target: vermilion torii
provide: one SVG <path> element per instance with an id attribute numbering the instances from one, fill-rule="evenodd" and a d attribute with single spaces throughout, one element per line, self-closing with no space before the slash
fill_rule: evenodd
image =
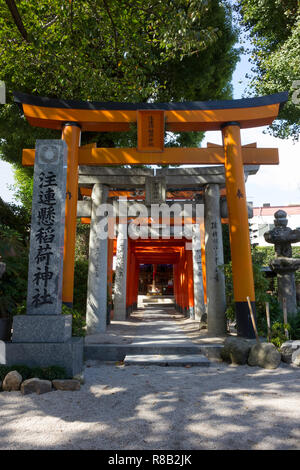
<path id="1" fill-rule="evenodd" d="M 224 164 L 225 169 L 226 189 L 229 217 L 234 293 L 238 331 L 241 336 L 254 336 L 250 320 L 247 297 L 251 300 L 254 310 L 255 298 L 251 256 L 243 165 L 279 164 L 277 149 L 259 149 L 253 146 L 241 147 L 240 129 L 270 125 L 277 116 L 281 105 L 287 101 L 288 93 L 282 93 L 256 98 L 217 101 L 169 103 L 115 103 L 71 101 L 45 98 L 15 92 L 15 101 L 21 105 L 26 118 L 31 125 L 62 130 L 62 137 L 68 145 L 68 158 L 67 191 L 70 196 L 66 201 L 66 220 L 64 262 L 63 301 L 71 306 L 73 298 L 75 235 L 78 186 L 78 165 L 202 164 Z M 138 148 L 98 148 L 94 145 L 80 147 L 80 137 L 81 131 L 107 132 L 112 131 L 127 131 L 132 123 L 137 123 Z M 223 138 L 223 146 L 209 146 L 205 148 L 164 148 L 164 130 L 175 132 L 221 130 Z M 34 165 L 34 150 L 24 149 L 23 154 L 23 165 Z"/>

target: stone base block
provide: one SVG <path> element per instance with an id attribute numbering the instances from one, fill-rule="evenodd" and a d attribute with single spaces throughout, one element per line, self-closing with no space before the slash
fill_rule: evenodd
<path id="1" fill-rule="evenodd" d="M 79 337 L 74 337 L 64 343 L 10 343 L 6 343 L 0 340 L 0 364 L 5 364 L 10 366 L 19 364 L 26 365 L 30 367 L 46 367 L 54 365 L 64 367 L 68 376 L 71 377 L 82 372 L 83 368 L 83 338 Z"/>
<path id="2" fill-rule="evenodd" d="M 14 316 L 13 323 L 13 330 L 12 341 L 19 343 L 33 343 L 37 342 L 56 343 L 65 342 L 70 340 L 72 336 L 72 315 L 26 315 Z"/>
<path id="3" fill-rule="evenodd" d="M 195 318 L 195 316 L 194 307 L 189 307 L 189 318 L 194 320 Z"/>
<path id="4" fill-rule="evenodd" d="M 126 309 L 126 318 L 130 318 L 129 317 L 132 312 L 132 306 L 127 306 Z"/>
<path id="5" fill-rule="evenodd" d="M 126 321 L 127 317 L 127 309 L 125 308 L 115 308 L 114 311 L 114 320 L 117 321 Z"/>

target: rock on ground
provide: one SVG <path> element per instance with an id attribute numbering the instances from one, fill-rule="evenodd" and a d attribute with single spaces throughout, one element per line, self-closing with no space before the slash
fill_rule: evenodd
<path id="1" fill-rule="evenodd" d="M 300 349 L 300 341 L 298 340 L 290 340 L 285 342 L 281 345 L 280 350 L 282 361 L 286 362 L 287 363 L 291 363 L 292 361 L 292 357 L 293 353 Z"/>
<path id="2" fill-rule="evenodd" d="M 232 336 L 233 337 L 227 337 L 225 340 L 223 349 L 221 351 L 221 356 L 224 361 L 229 362 L 233 364 L 237 364 L 242 365 L 247 364 L 247 362 L 250 350 L 254 340 L 249 340 L 249 339 Z"/>
<path id="3" fill-rule="evenodd" d="M 25 380 L 21 385 L 21 392 L 24 396 L 25 395 L 33 393 L 41 394 L 49 392 L 52 390 L 52 385 L 51 381 L 38 379 L 39 378 L 30 378 L 32 379 Z"/>
<path id="4" fill-rule="evenodd" d="M 22 378 L 21 374 L 16 371 L 11 371 L 4 378 L 2 386 L 4 391 L 16 391 L 20 389 L 21 381 L 22 383 Z"/>
<path id="5" fill-rule="evenodd" d="M 248 359 L 248 364 L 251 366 L 257 366 L 268 369 L 274 369 L 278 367 L 281 361 L 281 354 L 272 343 L 259 343 L 261 344 L 256 344 L 252 346 Z"/>
<path id="6" fill-rule="evenodd" d="M 52 383 L 53 387 L 57 390 L 69 391 L 73 391 L 80 390 L 80 383 L 78 380 L 68 379 L 63 380 L 61 379 L 56 379 L 58 380 L 53 380 Z"/>
<path id="7" fill-rule="evenodd" d="M 300 349 L 297 349 L 292 355 L 292 363 L 297 366 L 300 366 Z"/>

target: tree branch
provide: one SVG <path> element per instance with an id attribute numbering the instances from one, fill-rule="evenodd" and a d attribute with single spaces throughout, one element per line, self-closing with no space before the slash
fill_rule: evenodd
<path id="1" fill-rule="evenodd" d="M 113 28 L 114 34 L 115 52 L 115 54 L 116 64 L 118 68 L 118 56 L 117 39 L 117 32 L 115 24 L 113 19 L 108 5 L 106 1 L 107 0 L 103 0 L 103 3 L 107 13 L 109 17 Z"/>
<path id="2" fill-rule="evenodd" d="M 49 27 L 54 23 L 57 21 L 58 17 L 58 16 L 57 14 L 54 18 L 44 25 L 43 26 L 42 28 L 43 30 L 48 28 Z"/>
<path id="3" fill-rule="evenodd" d="M 29 42 L 27 32 L 24 26 L 20 15 L 14 0 L 5 0 L 6 3 L 10 11 L 16 25 L 21 35 L 26 42 Z"/>

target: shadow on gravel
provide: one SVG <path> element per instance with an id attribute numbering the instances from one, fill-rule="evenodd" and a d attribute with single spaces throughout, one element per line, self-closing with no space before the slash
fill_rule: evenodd
<path id="1" fill-rule="evenodd" d="M 234 367 L 221 364 L 208 369 L 147 366 L 100 365 L 86 368 L 86 382 L 79 392 L 53 392 L 43 395 L 31 395 L 23 397 L 17 392 L 0 394 L 0 449 L 152 449 L 184 450 L 189 449 L 299 449 L 300 445 L 300 370 L 285 365 L 271 371 L 246 366 Z"/>

